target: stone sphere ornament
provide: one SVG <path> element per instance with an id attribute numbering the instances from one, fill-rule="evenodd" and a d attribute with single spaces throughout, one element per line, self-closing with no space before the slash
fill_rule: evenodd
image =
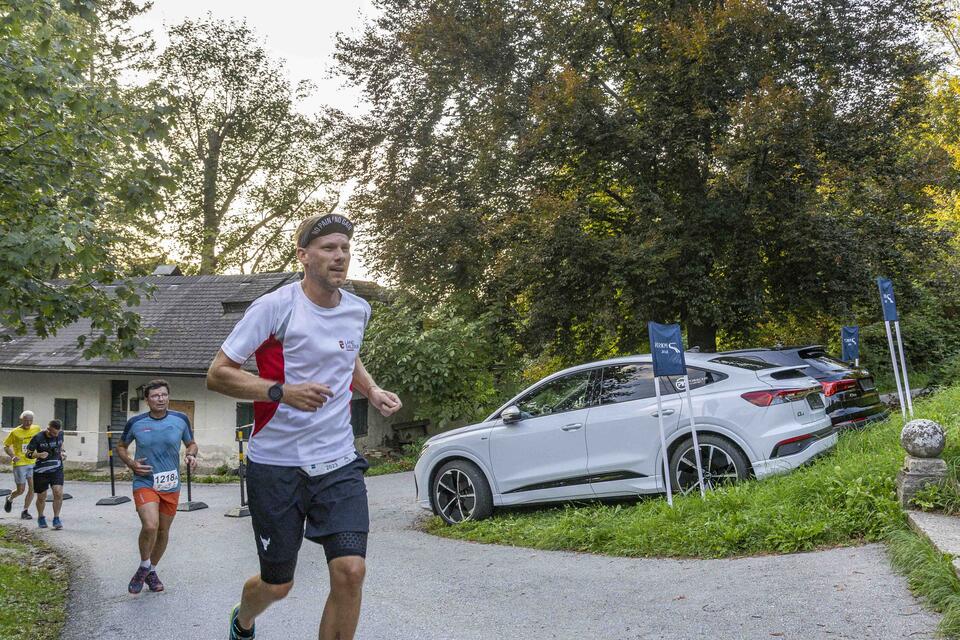
<path id="1" fill-rule="evenodd" d="M 927 419 L 915 419 L 908 422 L 903 428 L 901 434 L 901 444 L 908 454 L 917 458 L 937 458 L 942 452 L 946 443 L 946 436 L 943 427 L 937 422 Z"/>

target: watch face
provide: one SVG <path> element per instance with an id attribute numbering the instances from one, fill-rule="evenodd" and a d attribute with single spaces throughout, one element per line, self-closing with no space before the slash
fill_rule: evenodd
<path id="1" fill-rule="evenodd" d="M 273 386 L 269 388 L 268 394 L 271 400 L 275 402 L 279 402 L 283 396 L 283 392 L 282 388 L 279 384 Z"/>

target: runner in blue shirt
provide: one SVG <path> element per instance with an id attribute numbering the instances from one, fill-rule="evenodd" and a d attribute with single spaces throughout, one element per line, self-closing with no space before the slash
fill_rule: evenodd
<path id="1" fill-rule="evenodd" d="M 179 456 L 181 443 L 186 444 L 186 461 L 191 469 L 195 468 L 198 447 L 194 440 L 189 419 L 184 413 L 168 411 L 169 385 L 165 380 L 153 380 L 144 387 L 145 398 L 150 411 L 128 419 L 117 447 L 117 455 L 133 471 L 133 491 L 135 504 L 142 523 L 139 539 L 141 563 L 127 587 L 132 594 L 141 593 L 145 581 L 151 591 L 163 591 L 164 587 L 155 570 L 167 546 L 169 530 L 176 513 L 180 493 Z M 129 454 L 128 446 L 136 441 L 136 459 Z"/>

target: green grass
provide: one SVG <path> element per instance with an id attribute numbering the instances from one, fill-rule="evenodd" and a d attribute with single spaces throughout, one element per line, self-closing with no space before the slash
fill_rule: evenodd
<path id="1" fill-rule="evenodd" d="M 844 432 L 835 450 L 791 474 L 760 481 L 748 481 L 709 493 L 706 497 L 677 497 L 671 509 L 661 497 L 649 498 L 634 503 L 570 505 L 532 510 L 500 510 L 490 519 L 446 527 L 438 517 L 427 521 L 426 530 L 450 538 L 545 549 L 567 550 L 625 556 L 695 557 L 712 558 L 759 554 L 796 552 L 882 540 L 889 531 L 905 528 L 905 517 L 895 498 L 895 478 L 905 455 L 898 442 L 902 420 L 897 416 L 861 432 Z M 916 416 L 938 420 L 948 431 L 946 459 L 960 458 L 960 387 L 953 387 L 915 405 Z"/>
<path id="2" fill-rule="evenodd" d="M 938 630 L 941 635 L 948 638 L 960 638 L 960 583 L 954 571 L 949 557 L 940 553 L 927 541 L 909 530 L 899 529 L 891 532 L 888 538 L 888 551 L 894 568 L 906 577 L 912 592 L 934 610 L 943 614 Z"/>
<path id="3" fill-rule="evenodd" d="M 0 638 L 7 640 L 55 640 L 59 637 L 64 622 L 68 580 L 68 569 L 46 546 L 33 539 L 22 530 L 0 526 Z"/>

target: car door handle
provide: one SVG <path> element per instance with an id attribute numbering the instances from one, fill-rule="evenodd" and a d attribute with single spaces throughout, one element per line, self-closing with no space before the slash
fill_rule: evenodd
<path id="1" fill-rule="evenodd" d="M 671 415 L 675 413 L 675 409 L 667 409 L 662 411 L 662 416 L 667 416 Z M 655 412 L 650 415 L 654 417 L 659 417 L 661 414 L 661 412 Z"/>
<path id="2" fill-rule="evenodd" d="M 573 423 L 562 426 L 562 430 L 567 431 L 574 431 L 582 428 L 584 424 L 580 423 Z"/>

